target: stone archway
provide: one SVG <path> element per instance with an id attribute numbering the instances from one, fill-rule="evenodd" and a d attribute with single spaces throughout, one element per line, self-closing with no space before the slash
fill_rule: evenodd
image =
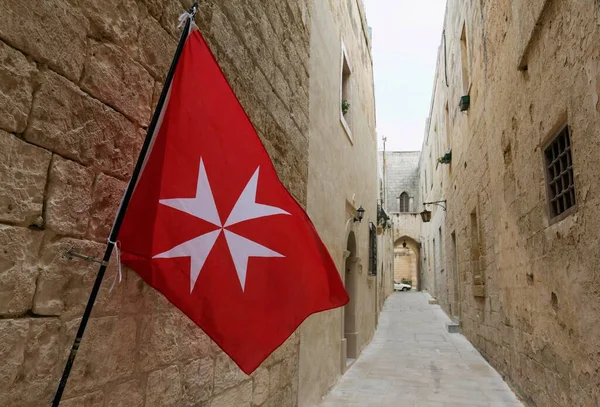
<path id="1" fill-rule="evenodd" d="M 344 307 L 343 326 L 342 366 L 343 370 L 357 358 L 358 354 L 358 331 L 356 317 L 358 275 L 359 273 L 359 259 L 357 256 L 357 246 L 355 234 L 351 231 L 348 236 L 344 265 L 344 281 L 345 287 L 350 299 L 349 303 Z"/>
<path id="2" fill-rule="evenodd" d="M 421 287 L 420 253 L 420 245 L 412 238 L 408 236 L 403 236 L 395 240 L 394 245 L 394 278 L 396 281 L 398 275 L 402 277 L 411 280 L 411 284 L 415 290 L 420 291 Z"/>

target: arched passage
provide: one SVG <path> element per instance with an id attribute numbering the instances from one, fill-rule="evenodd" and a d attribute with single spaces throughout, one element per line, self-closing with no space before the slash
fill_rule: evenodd
<path id="1" fill-rule="evenodd" d="M 344 279 L 345 287 L 350 299 L 349 303 L 344 308 L 344 337 L 346 344 L 346 364 L 353 359 L 356 359 L 358 351 L 358 332 L 356 321 L 357 287 L 358 273 L 358 262 L 356 238 L 354 232 L 350 232 L 348 238 L 347 243 L 345 264 L 344 271 L 345 269 Z"/>
<path id="2" fill-rule="evenodd" d="M 409 280 L 414 290 L 420 290 L 420 248 L 418 243 L 412 238 L 408 236 L 402 236 L 394 241 L 394 281 L 399 282 Z"/>

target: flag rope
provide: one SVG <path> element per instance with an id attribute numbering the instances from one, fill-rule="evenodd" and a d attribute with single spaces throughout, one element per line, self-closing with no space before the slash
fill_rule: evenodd
<path id="1" fill-rule="evenodd" d="M 60 403 L 69 375 L 77 353 L 106 270 L 109 261 L 116 244 L 117 237 L 128 205 L 142 170 L 146 156 L 150 148 L 153 136 L 157 128 L 161 112 L 163 110 L 178 61 L 188 36 L 193 19 L 198 10 L 198 2 L 195 2 L 186 15 L 187 20 L 181 34 L 177 48 L 170 67 L 147 133 L 128 186 L 125 192 L 109 237 L 107 247 L 105 252 L 82 318 L 53 401 L 52 407 L 58 407 Z"/>

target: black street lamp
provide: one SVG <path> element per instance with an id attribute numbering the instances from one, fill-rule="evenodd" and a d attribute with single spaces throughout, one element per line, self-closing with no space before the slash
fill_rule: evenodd
<path id="1" fill-rule="evenodd" d="M 424 207 L 427 205 L 436 205 L 442 207 L 445 212 L 446 210 L 445 203 L 446 205 L 446 200 L 442 200 L 440 201 L 427 202 L 423 203 L 424 209 L 420 214 L 423 222 L 427 223 L 431 221 L 431 211 L 428 210 Z"/>
<path id="2" fill-rule="evenodd" d="M 354 217 L 354 222 L 359 221 L 357 222 L 361 222 L 364 216 L 365 210 L 361 205 L 357 210 L 357 217 Z"/>

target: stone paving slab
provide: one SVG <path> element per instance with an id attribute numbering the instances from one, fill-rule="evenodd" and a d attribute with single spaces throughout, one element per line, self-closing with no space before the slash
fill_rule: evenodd
<path id="1" fill-rule="evenodd" d="M 485 360 L 463 335 L 447 333 L 445 324 L 450 321 L 438 305 L 428 305 L 429 294 L 416 292 L 397 292 L 388 299 L 382 312 L 378 329 L 373 340 L 353 365 L 331 390 L 319 407 L 522 407 L 521 403 L 501 377 Z"/>

